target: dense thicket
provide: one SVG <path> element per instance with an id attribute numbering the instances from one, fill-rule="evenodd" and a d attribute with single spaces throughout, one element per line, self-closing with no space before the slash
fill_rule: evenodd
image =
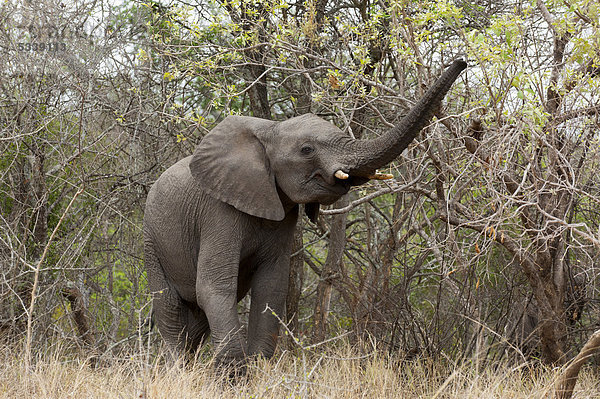
<path id="1" fill-rule="evenodd" d="M 463 56 L 471 66 L 456 83 L 434 121 L 390 168 L 396 180 L 360 186 L 322 214 L 317 224 L 302 219 L 296 238 L 286 320 L 294 336 L 318 341 L 347 332 L 353 340 L 373 336 L 389 351 L 409 355 L 478 356 L 491 362 L 506 356 L 534 356 L 549 362 L 564 362 L 600 323 L 600 122 L 600 7 L 595 0 L 505 1 L 301 1 L 294 3 L 271 1 L 146 2 L 132 4 L 99 0 L 64 3 L 49 0 L 32 3 L 5 1 L 0 8 L 0 150 L 0 327 L 7 336 L 22 340 L 28 348 L 68 340 L 106 354 L 143 341 L 134 339 L 147 330 L 150 301 L 143 268 L 141 226 L 145 196 L 154 179 L 176 160 L 191 153 L 196 143 L 226 115 L 234 113 L 281 120 L 308 112 L 319 114 L 355 137 L 374 137 L 399 120 L 415 100 L 452 60 Z"/>

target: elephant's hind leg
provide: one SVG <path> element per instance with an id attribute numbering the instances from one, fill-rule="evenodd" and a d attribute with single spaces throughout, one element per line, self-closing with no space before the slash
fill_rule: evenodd
<path id="1" fill-rule="evenodd" d="M 205 342 L 210 332 L 208 320 L 206 315 L 203 310 L 198 307 L 196 303 L 192 303 L 184 302 L 184 304 L 187 308 L 187 310 L 183 312 L 186 319 L 187 337 L 187 345 L 186 349 L 192 354 Z"/>
<path id="2" fill-rule="evenodd" d="M 175 357 L 179 357 L 186 354 L 193 354 L 206 338 L 210 332 L 207 318 L 203 311 L 194 303 L 189 303 L 183 300 L 175 289 L 170 285 L 165 277 L 159 260 L 155 255 L 152 244 L 147 242 L 145 246 L 145 261 L 149 286 L 153 299 L 153 310 L 158 330 Z"/>
<path id="3" fill-rule="evenodd" d="M 170 349 L 174 350 L 177 357 L 184 355 L 189 356 L 193 356 L 198 347 L 204 342 L 210 331 L 208 321 L 203 311 L 194 304 L 187 303 L 179 296 L 175 290 L 168 288 L 156 294 L 155 295 L 153 304 L 158 330 Z"/>

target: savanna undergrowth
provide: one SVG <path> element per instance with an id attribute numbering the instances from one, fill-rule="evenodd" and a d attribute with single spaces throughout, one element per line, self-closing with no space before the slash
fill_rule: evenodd
<path id="1" fill-rule="evenodd" d="M 455 362 L 426 359 L 404 360 L 376 348 L 358 351 L 349 344 L 339 342 L 334 345 L 317 347 L 312 350 L 279 351 L 272 360 L 257 359 L 249 364 L 247 376 L 234 382 L 219 374 L 205 358 L 187 365 L 166 361 L 165 356 L 146 353 L 123 353 L 119 355 L 102 356 L 92 361 L 88 355 L 58 347 L 34 355 L 29 370 L 19 345 L 5 345 L 0 352 L 0 398 L 266 398 L 545 398 L 552 394 L 559 370 L 537 365 L 526 364 L 514 365 L 502 364 L 483 368 L 471 359 Z M 573 398 L 600 398 L 600 384 L 597 371 L 587 369 L 580 376 Z"/>

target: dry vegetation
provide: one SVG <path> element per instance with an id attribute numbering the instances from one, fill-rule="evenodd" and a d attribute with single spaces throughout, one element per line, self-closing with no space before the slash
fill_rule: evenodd
<path id="1" fill-rule="evenodd" d="M 160 356 L 151 356 L 147 353 L 124 354 L 102 361 L 95 367 L 90 367 L 90 359 L 81 354 L 68 353 L 57 346 L 36 356 L 30 370 L 26 368 L 21 351 L 9 346 L 4 347 L 0 355 L 0 397 L 5 398 L 208 398 L 479 398 L 546 398 L 552 393 L 558 373 L 556 369 L 539 366 L 533 368 L 526 363 L 511 366 L 503 365 L 493 368 L 479 368 L 476 361 L 466 359 L 459 363 L 447 363 L 433 362 L 425 359 L 406 361 L 384 355 L 380 350 L 357 351 L 344 344 L 305 351 L 281 351 L 270 361 L 259 360 L 250 364 L 248 377 L 234 384 L 215 373 L 206 358 L 184 368 L 180 363 L 171 366 Z M 581 374 L 573 398 L 599 398 L 600 380 L 597 372 L 587 369 Z"/>
<path id="2" fill-rule="evenodd" d="M 196 1 L 40 0 L 6 0 L 0 7 L 0 334 L 12 342 L 0 351 L 0 396 L 9 398 L 262 397 L 378 397 L 543 398 L 552 391 L 560 366 L 574 357 L 600 325 L 600 5 L 594 0 L 403 0 Z M 143 264 L 141 224 L 146 194 L 157 177 L 174 162 L 190 154 L 205 134 L 229 113 L 283 120 L 308 111 L 322 116 L 356 137 L 373 138 L 398 121 L 446 64 L 461 56 L 469 60 L 469 67 L 449 93 L 436 119 L 390 168 L 396 181 L 359 186 L 333 207 L 350 204 L 348 212 L 324 208 L 317 224 L 303 218 L 297 229 L 285 320 L 290 332 L 310 343 L 344 335 L 342 339 L 310 349 L 280 350 L 273 361 L 252 363 L 248 379 L 233 386 L 214 375 L 205 352 L 193 367 L 168 367 L 158 355 L 160 340 L 153 332 L 149 341 L 136 339 L 149 324 L 151 305 Z M 597 354 L 581 372 L 573 397 L 600 397 Z M 100 357 L 96 368 L 90 366 L 90 352 Z M 378 346 L 355 344 L 372 339 Z M 249 303 L 239 306 L 244 316 Z"/>

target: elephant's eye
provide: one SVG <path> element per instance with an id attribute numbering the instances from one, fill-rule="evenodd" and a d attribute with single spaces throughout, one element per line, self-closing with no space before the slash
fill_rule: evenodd
<path id="1" fill-rule="evenodd" d="M 312 153 L 314 150 L 314 148 L 312 146 L 308 145 L 304 145 L 301 149 L 301 153 L 304 155 L 308 155 Z"/>

